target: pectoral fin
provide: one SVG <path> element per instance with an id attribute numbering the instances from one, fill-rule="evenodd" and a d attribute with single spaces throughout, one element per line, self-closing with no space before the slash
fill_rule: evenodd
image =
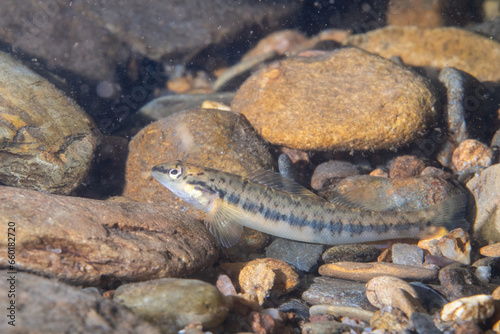
<path id="1" fill-rule="evenodd" d="M 207 214 L 205 224 L 211 233 L 224 247 L 228 248 L 234 246 L 239 240 L 241 236 L 243 228 L 239 223 L 241 220 L 241 213 L 236 209 L 221 201 L 216 202 L 213 210 Z"/>

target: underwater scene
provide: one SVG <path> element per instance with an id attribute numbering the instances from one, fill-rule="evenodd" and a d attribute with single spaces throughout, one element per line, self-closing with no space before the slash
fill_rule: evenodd
<path id="1" fill-rule="evenodd" d="M 441 333 L 500 333 L 500 0 L 92 0 L 4 0 L 0 12 L 0 310 L 0 333 L 332 334 Z"/>

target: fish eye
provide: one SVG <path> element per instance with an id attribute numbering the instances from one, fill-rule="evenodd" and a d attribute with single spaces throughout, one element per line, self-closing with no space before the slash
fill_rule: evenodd
<path id="1" fill-rule="evenodd" d="M 175 179 L 176 179 L 182 175 L 182 167 L 177 167 L 179 168 L 173 168 L 169 170 L 169 174 L 170 178 Z"/>

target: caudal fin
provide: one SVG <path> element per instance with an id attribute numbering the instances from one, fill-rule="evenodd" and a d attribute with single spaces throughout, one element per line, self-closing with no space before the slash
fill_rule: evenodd
<path id="1" fill-rule="evenodd" d="M 466 210 L 467 198 L 466 194 L 460 194 L 452 197 L 427 209 L 431 214 L 431 224 L 434 226 L 447 228 L 445 229 L 449 231 L 457 228 L 461 228 L 468 232 L 470 226 L 466 219 L 465 220 Z"/>

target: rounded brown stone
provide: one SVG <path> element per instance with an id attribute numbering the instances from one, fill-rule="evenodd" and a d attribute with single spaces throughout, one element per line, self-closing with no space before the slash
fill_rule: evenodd
<path id="1" fill-rule="evenodd" d="M 0 184 L 61 194 L 70 194 L 80 185 L 87 176 L 90 169 L 95 150 L 100 140 L 100 132 L 90 117 L 72 100 L 66 96 L 52 84 L 5 53 L 0 53 Z"/>
<path id="2" fill-rule="evenodd" d="M 487 257 L 500 257 L 500 243 L 496 243 L 494 244 L 493 244 L 480 248 L 480 254 Z"/>
<path id="3" fill-rule="evenodd" d="M 452 160 L 453 164 L 457 171 L 461 171 L 469 167 L 479 166 L 486 167 L 490 167 L 493 163 L 493 157 L 494 153 L 488 146 L 484 144 L 479 141 L 472 139 L 468 139 L 459 144 L 459 145 L 454 151 L 452 156 Z"/>
<path id="4" fill-rule="evenodd" d="M 126 183 L 123 195 L 142 202 L 151 202 L 186 211 L 192 216 L 199 219 L 203 219 L 204 215 L 200 210 L 195 209 L 171 192 L 151 176 L 151 170 L 153 166 L 172 160 L 179 160 L 232 173 L 242 175 L 257 169 L 272 169 L 273 163 L 271 155 L 251 126 L 241 115 L 226 111 L 199 108 L 189 111 L 176 113 L 153 123 L 141 130 L 130 142 L 126 170 Z"/>
<path id="5" fill-rule="evenodd" d="M 435 28 L 428 29 L 415 27 L 389 26 L 384 28 L 371 31 L 365 34 L 351 35 L 346 39 L 346 43 L 387 58 L 397 56 L 401 58 L 404 64 L 414 66 L 441 69 L 445 67 L 452 67 L 467 72 L 481 81 L 491 81 L 496 82 L 500 81 L 500 73 L 498 65 L 500 61 L 500 43 L 483 36 L 463 29 L 451 27 Z"/>
<path id="6" fill-rule="evenodd" d="M 416 280 L 428 280 L 437 278 L 437 271 L 433 269 L 387 263 L 376 262 L 368 263 L 346 262 L 338 262 L 336 263 L 322 265 L 319 269 L 319 273 L 324 276 L 361 281 L 366 282 L 377 276 L 390 276 L 403 279 Z"/>
<path id="7" fill-rule="evenodd" d="M 305 150 L 325 150 L 329 149 L 348 150 L 361 150 L 391 148 L 400 146 L 413 141 L 431 125 L 436 119 L 435 97 L 427 81 L 413 72 L 389 61 L 355 48 L 344 48 L 331 52 L 311 51 L 274 63 L 252 75 L 239 89 L 232 103 L 233 111 L 242 113 L 265 139 L 272 143 Z"/>
<path id="8" fill-rule="evenodd" d="M 399 156 L 391 162 L 389 173 L 389 178 L 400 178 L 413 177 L 418 175 L 424 170 L 425 166 L 425 162 L 421 159 L 415 156 L 411 155 L 402 155 L 404 156 Z"/>
<path id="9" fill-rule="evenodd" d="M 298 276 L 286 262 L 272 258 L 263 258 L 254 260 L 245 265 L 239 274 L 239 283 L 243 292 L 248 293 L 255 292 L 259 300 L 259 304 L 263 303 L 265 298 L 270 294 L 279 296 L 290 292 L 297 287 L 299 280 Z"/>
<path id="10" fill-rule="evenodd" d="M 163 278 L 143 282 L 124 284 L 117 289 L 113 298 L 115 302 L 125 305 L 141 318 L 149 321 L 160 326 L 165 333 L 176 333 L 184 327 L 194 322 L 201 322 L 206 329 L 220 326 L 227 316 L 229 308 L 224 297 L 215 286 L 199 280 L 188 279 Z"/>
<path id="11" fill-rule="evenodd" d="M 389 276 L 379 276 L 370 280 L 366 285 L 366 295 L 369 301 L 376 307 L 380 309 L 387 306 L 395 307 L 403 311 L 409 317 L 412 313 L 417 311 L 424 312 L 424 310 L 418 299 L 417 293 L 411 285 L 404 281 L 398 278 Z"/>
<path id="12" fill-rule="evenodd" d="M 134 202 L 103 201 L 67 196 L 52 195 L 30 190 L 0 186 L 0 225 L 14 227 L 16 240 L 16 269 L 35 273 L 82 285 L 97 285 L 108 287 L 124 281 L 130 282 L 165 277 L 178 277 L 191 274 L 214 263 L 219 258 L 214 238 L 201 224 L 180 211 L 153 204 Z M 9 258 L 5 257 L 0 258 L 0 266 L 7 267 Z M 7 238 L 0 238 L 0 247 L 7 249 Z"/>

